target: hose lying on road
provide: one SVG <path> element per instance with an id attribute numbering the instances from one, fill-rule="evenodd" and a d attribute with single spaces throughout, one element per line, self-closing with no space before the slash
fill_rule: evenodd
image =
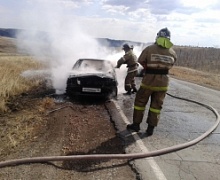
<path id="1" fill-rule="evenodd" d="M 145 153 L 124 154 L 101 154 L 81 155 L 61 156 L 38 157 L 36 157 L 27 158 L 10 160 L 0 162 L 0 168 L 8 166 L 23 164 L 28 163 L 39 163 L 51 161 L 55 161 L 74 160 L 96 160 L 117 159 L 136 159 L 159 156 L 170 153 L 180 150 L 181 150 L 196 144 L 205 138 L 214 131 L 217 127 L 220 121 L 219 115 L 217 111 L 212 107 L 208 105 L 202 103 L 187 99 L 175 96 L 168 93 L 166 93 L 170 96 L 179 99 L 195 103 L 205 107 L 210 110 L 214 113 L 216 117 L 216 121 L 214 125 L 203 134 L 195 139 L 191 141 L 182 144 L 176 145 L 158 150 L 153 151 Z"/>

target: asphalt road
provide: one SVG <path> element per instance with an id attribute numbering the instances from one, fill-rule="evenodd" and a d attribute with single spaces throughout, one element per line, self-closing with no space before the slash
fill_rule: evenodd
<path id="1" fill-rule="evenodd" d="M 118 109 L 119 113 L 118 117 L 114 117 L 116 126 L 119 132 L 125 140 L 126 148 L 126 153 L 144 153 L 162 149 L 165 148 L 188 142 L 200 136 L 213 126 L 216 121 L 216 117 L 214 113 L 208 109 L 197 104 L 177 99 L 167 95 L 164 104 L 159 124 L 156 128 L 153 136 L 149 137 L 145 137 L 145 131 L 147 127 L 146 122 L 147 111 L 141 126 L 141 132 L 131 134 L 126 129 L 126 124 L 132 121 L 133 105 L 135 95 L 130 96 L 126 96 L 119 94 L 118 99 L 114 101 L 115 105 Z M 134 160 L 130 162 L 140 175 L 141 179 L 146 180 L 150 179 L 158 180 L 220 180 L 220 126 L 218 126 L 213 133 L 195 145 L 182 150 L 159 156 Z M 211 106 L 220 112 L 220 91 L 210 89 L 190 83 L 178 80 L 171 79 L 170 86 L 168 93 L 173 95 L 200 102 Z M 137 83 L 141 83 L 139 79 Z"/>

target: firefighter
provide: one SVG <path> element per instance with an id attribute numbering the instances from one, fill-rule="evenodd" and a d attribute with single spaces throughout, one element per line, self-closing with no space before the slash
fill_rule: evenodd
<path id="1" fill-rule="evenodd" d="M 137 61 L 137 57 L 136 56 L 133 52 L 133 45 L 125 44 L 124 44 L 122 49 L 125 51 L 125 55 L 118 60 L 115 68 L 120 68 L 122 64 L 127 64 L 127 68 L 128 68 L 126 77 L 125 78 L 124 84 L 124 88 L 126 92 L 125 95 L 131 95 L 132 93 L 136 93 L 137 91 L 135 80 L 135 76 L 136 76 L 138 71 L 137 70 L 138 65 Z"/>
<path id="2" fill-rule="evenodd" d="M 138 132 L 140 129 L 140 124 L 142 121 L 144 114 L 146 105 L 148 102 L 149 98 L 151 99 L 149 108 L 148 113 L 147 121 L 148 126 L 146 132 L 147 136 L 151 136 L 153 133 L 155 128 L 158 124 L 163 103 L 166 93 L 168 89 L 169 79 L 168 75 L 169 71 L 172 67 L 176 61 L 177 57 L 175 52 L 172 47 L 173 45 L 170 39 L 170 31 L 166 28 L 162 28 L 157 34 L 155 43 L 145 48 L 141 53 L 138 59 L 138 61 L 143 67 L 145 71 L 145 74 L 143 78 L 139 89 L 136 95 L 134 103 L 133 118 L 133 123 L 127 125 L 127 130 L 132 130 Z"/>

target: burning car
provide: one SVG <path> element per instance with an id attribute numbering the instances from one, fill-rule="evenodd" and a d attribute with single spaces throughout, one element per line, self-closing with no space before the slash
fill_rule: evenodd
<path id="1" fill-rule="evenodd" d="M 79 59 L 74 65 L 71 71 L 67 80 L 66 94 L 70 96 L 98 96 L 110 98 L 113 97 L 117 97 L 118 90 L 117 86 L 118 86 L 115 69 L 114 68 L 111 62 L 107 60 L 97 59 Z"/>

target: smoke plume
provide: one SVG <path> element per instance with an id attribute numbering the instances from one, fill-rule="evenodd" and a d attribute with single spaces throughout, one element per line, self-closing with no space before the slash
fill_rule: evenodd
<path id="1" fill-rule="evenodd" d="M 35 57 L 35 59 L 43 62 L 48 65 L 48 72 L 49 72 L 53 87 L 55 88 L 57 92 L 64 92 L 66 87 L 66 82 L 68 75 L 68 73 L 71 69 L 74 63 L 80 58 L 91 58 L 106 59 L 111 60 L 114 66 L 115 66 L 118 59 L 123 56 L 123 52 L 116 52 L 106 48 L 107 47 L 101 47 L 94 37 L 91 37 L 87 32 L 86 34 L 78 24 L 75 17 L 67 13 L 62 7 L 57 5 L 55 1 L 43 1 L 35 0 L 33 1 L 29 1 L 30 4 L 27 7 L 23 6 L 23 13 L 20 14 L 21 23 L 25 30 L 18 34 L 18 48 L 25 50 L 29 54 Z M 117 73 L 119 84 L 119 94 L 122 90 L 123 84 L 126 69 L 122 67 Z"/>

